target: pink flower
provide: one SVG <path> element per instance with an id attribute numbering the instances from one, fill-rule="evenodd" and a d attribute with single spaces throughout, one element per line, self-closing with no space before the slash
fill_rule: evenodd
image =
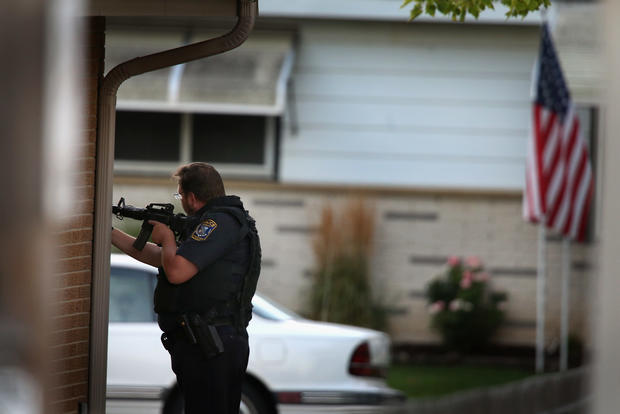
<path id="1" fill-rule="evenodd" d="M 450 267 L 454 267 L 459 265 L 461 264 L 461 260 L 460 257 L 456 256 L 450 256 L 447 262 Z"/>
<path id="2" fill-rule="evenodd" d="M 476 269 L 481 267 L 482 263 L 479 257 L 475 256 L 470 256 L 465 259 L 466 264 L 469 268 Z"/>
<path id="3" fill-rule="evenodd" d="M 443 301 L 436 301 L 430 305 L 428 312 L 432 315 L 437 313 L 445 309 L 445 302 Z"/>
<path id="4" fill-rule="evenodd" d="M 490 277 L 490 274 L 485 272 L 480 272 L 482 273 L 479 273 L 474 276 L 474 280 L 480 282 L 485 282 L 489 281 Z"/>
<path id="5" fill-rule="evenodd" d="M 467 289 L 471 286 L 473 279 L 473 273 L 470 271 L 465 271 L 461 280 L 460 284 L 461 288 L 466 289 Z"/>

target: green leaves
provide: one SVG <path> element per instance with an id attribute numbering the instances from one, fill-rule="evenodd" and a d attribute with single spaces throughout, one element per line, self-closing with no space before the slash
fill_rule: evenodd
<path id="1" fill-rule="evenodd" d="M 489 285 L 490 275 L 484 271 L 482 263 L 478 257 L 472 255 L 464 260 L 453 256 L 448 261 L 448 267 L 427 285 L 426 294 L 428 302 L 428 310 L 431 317 L 431 327 L 441 335 L 443 343 L 446 347 L 464 353 L 483 348 L 488 342 L 501 323 L 504 317 L 501 303 L 507 300 L 507 295 L 503 292 L 492 291 Z"/>
<path id="2" fill-rule="evenodd" d="M 494 9 L 493 0 L 404 0 L 400 8 L 404 8 L 414 3 L 410 13 L 410 19 L 413 20 L 423 13 L 434 17 L 437 11 L 444 15 L 449 15 L 453 21 L 458 21 L 463 22 L 468 14 L 475 18 L 479 17 L 480 13 L 487 9 Z M 506 17 L 524 17 L 530 12 L 539 10 L 543 7 L 548 7 L 552 4 L 550 0 L 500 0 L 502 4 L 510 8 L 506 13 Z"/>

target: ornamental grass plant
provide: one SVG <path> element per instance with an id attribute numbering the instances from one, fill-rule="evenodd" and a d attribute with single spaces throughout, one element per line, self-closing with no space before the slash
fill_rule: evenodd
<path id="1" fill-rule="evenodd" d="M 385 331 L 387 316 L 387 311 L 373 294 L 370 278 L 370 263 L 375 232 L 374 225 L 374 209 L 368 206 L 366 200 L 349 200 L 342 209 L 337 210 L 329 204 L 322 209 L 318 230 L 312 241 L 312 246 L 315 259 L 315 267 L 313 271 L 313 279 L 308 298 L 309 316 L 313 319 L 373 328 Z"/>
<path id="2" fill-rule="evenodd" d="M 483 350 L 503 321 L 505 313 L 503 309 L 507 296 L 504 292 L 496 292 L 491 290 L 490 284 L 491 278 L 489 273 L 485 271 L 479 257 L 470 257 L 464 260 L 458 257 L 451 257 L 448 261 L 446 270 L 429 283 L 426 292 L 431 318 L 431 327 L 439 333 L 446 348 L 463 353 Z"/>

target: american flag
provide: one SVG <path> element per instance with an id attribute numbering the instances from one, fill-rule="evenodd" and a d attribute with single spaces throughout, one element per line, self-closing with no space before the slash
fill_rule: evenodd
<path id="1" fill-rule="evenodd" d="M 526 182 L 523 205 L 524 217 L 530 221 L 543 223 L 573 240 L 583 241 L 585 237 L 589 210 L 593 194 L 594 183 L 587 142 L 581 133 L 579 121 L 556 54 L 547 24 L 542 27 L 541 47 L 535 74 L 536 97 L 533 106 L 533 122 L 528 147 L 526 165 Z"/>

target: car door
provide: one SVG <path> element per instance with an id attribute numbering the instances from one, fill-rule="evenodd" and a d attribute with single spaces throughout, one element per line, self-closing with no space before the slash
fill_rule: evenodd
<path id="1" fill-rule="evenodd" d="M 153 308 L 153 294 L 156 281 L 155 273 L 141 268 L 111 266 L 108 344 L 108 364 L 107 371 L 108 397 L 121 395 L 130 398 L 130 394 L 138 398 L 147 398 L 159 393 L 163 387 L 169 387 L 174 381 L 174 375 L 171 370 L 169 356 L 161 344 L 160 340 L 161 332 L 156 322 L 156 318 Z"/>

